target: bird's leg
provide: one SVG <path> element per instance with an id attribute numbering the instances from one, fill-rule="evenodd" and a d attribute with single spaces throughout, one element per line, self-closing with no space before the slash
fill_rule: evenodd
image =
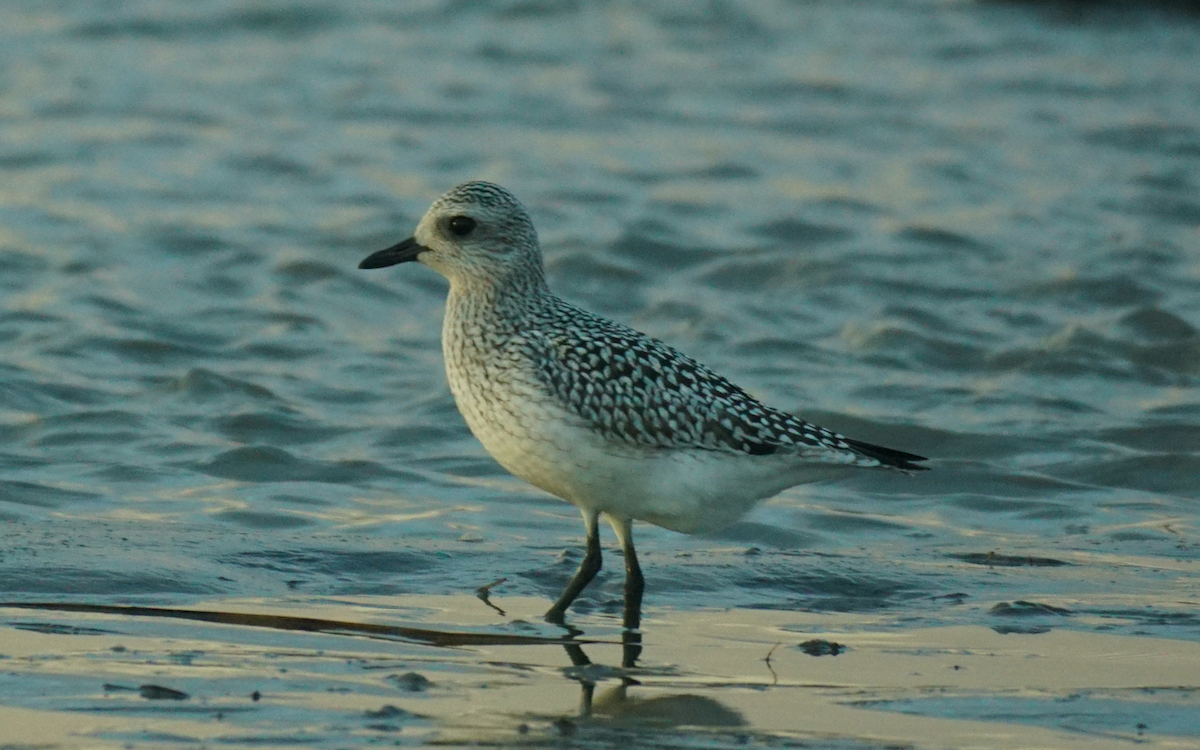
<path id="1" fill-rule="evenodd" d="M 547 621 L 557 624 L 563 623 L 566 610 L 600 570 L 602 565 L 602 557 L 599 536 L 598 520 L 599 512 L 581 509 L 587 533 L 585 555 L 576 572 L 556 602 L 544 616 Z"/>
<path id="2" fill-rule="evenodd" d="M 623 625 L 628 630 L 637 630 L 640 625 L 640 613 L 645 583 L 636 555 L 632 537 L 632 520 L 628 518 L 614 518 L 610 516 L 609 520 L 617 536 L 622 548 L 626 570 Z"/>
<path id="3" fill-rule="evenodd" d="M 622 668 L 631 669 L 637 667 L 637 661 L 642 652 L 642 635 L 640 630 L 630 629 L 625 629 L 622 634 Z M 630 677 L 623 677 L 623 685 L 641 684 Z"/>

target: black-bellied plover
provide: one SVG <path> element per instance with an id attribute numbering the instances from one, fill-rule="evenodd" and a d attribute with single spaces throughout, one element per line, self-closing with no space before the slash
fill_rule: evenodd
<path id="1" fill-rule="evenodd" d="M 921 456 L 850 439 L 765 405 L 713 371 L 655 339 L 566 303 L 548 289 L 536 230 L 524 207 L 504 188 L 485 182 L 466 182 L 439 197 L 420 220 L 413 237 L 367 257 L 358 267 L 372 269 L 415 260 L 446 276 L 450 284 L 441 338 L 450 388 L 467 425 L 491 455 L 512 474 L 575 505 L 583 515 L 587 534 L 586 553 L 577 571 L 545 617 L 560 624 L 568 607 L 602 567 L 597 519 L 605 514 L 622 547 L 626 566 L 625 626 L 637 628 L 644 583 L 632 541 L 631 524 L 636 519 L 685 533 L 711 532 L 736 521 L 756 503 L 792 486 L 838 475 L 850 467 L 920 470 Z"/>

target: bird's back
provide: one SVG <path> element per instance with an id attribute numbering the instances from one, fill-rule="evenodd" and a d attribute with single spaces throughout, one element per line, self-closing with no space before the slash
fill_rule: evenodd
<path id="1" fill-rule="evenodd" d="M 917 456 L 856 442 L 760 402 L 722 376 L 657 339 L 567 303 L 545 290 L 530 304 L 520 305 L 514 320 L 489 325 L 478 321 L 469 328 L 493 331 L 493 339 L 471 360 L 457 357 L 454 367 L 474 370 L 455 374 L 458 379 L 495 377 L 507 369 L 514 376 L 500 379 L 507 384 L 519 383 L 524 398 L 530 389 L 580 420 L 611 444 L 658 451 L 695 450 L 755 456 L 792 455 L 799 461 L 868 467 L 880 465 L 912 470 Z M 476 310 L 485 316 L 492 311 Z"/>

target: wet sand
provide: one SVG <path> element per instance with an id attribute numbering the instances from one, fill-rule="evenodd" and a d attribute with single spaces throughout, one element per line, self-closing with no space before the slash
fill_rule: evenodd
<path id="1" fill-rule="evenodd" d="M 1193 748 L 1200 730 L 1200 643 L 1067 630 L 1024 635 L 971 626 L 902 628 L 886 617 L 745 610 L 648 610 L 642 656 L 635 668 L 623 669 L 619 630 L 612 618 L 581 618 L 579 646 L 592 663 L 575 666 L 558 629 L 538 621 L 543 599 L 496 597 L 505 617 L 472 596 L 419 596 L 280 601 L 213 600 L 188 610 L 286 618 L 322 618 L 343 623 L 347 633 L 297 632 L 297 619 L 280 628 L 113 614 L 3 608 L 0 735 L 6 746 L 105 747 L 194 745 L 339 747 L 351 744 L 530 747 L 779 747 L 1064 748 Z M 417 628 L 453 639 L 530 641 L 433 646 L 412 637 L 353 634 L 355 624 Z M 838 644 L 837 654 L 809 655 L 801 645 L 815 640 Z"/>

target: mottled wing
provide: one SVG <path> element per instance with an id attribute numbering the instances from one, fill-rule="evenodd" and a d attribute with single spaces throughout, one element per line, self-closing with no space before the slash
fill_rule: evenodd
<path id="1" fill-rule="evenodd" d="M 562 313 L 528 334 L 539 364 L 538 377 L 564 405 L 609 439 L 652 448 L 692 448 L 763 455 L 784 451 L 835 463 L 877 465 L 884 462 L 855 448 L 840 435 L 760 403 L 731 382 L 663 343 L 625 327 L 566 305 Z"/>

